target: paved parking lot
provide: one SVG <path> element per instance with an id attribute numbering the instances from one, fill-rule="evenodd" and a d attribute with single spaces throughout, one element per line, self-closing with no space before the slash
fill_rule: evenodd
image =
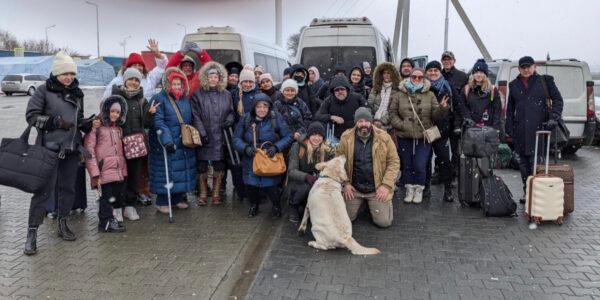
<path id="1" fill-rule="evenodd" d="M 246 205 L 238 202 L 221 207 L 193 208 L 175 212 L 175 224 L 168 224 L 165 216 L 156 214 L 152 207 L 141 208 L 142 221 L 126 222 L 127 232 L 123 234 L 98 234 L 97 229 L 97 206 L 93 193 L 88 192 L 88 210 L 82 215 L 75 215 L 71 221 L 79 239 L 74 242 L 65 242 L 56 237 L 56 223 L 48 218 L 40 229 L 38 255 L 29 258 L 22 254 L 30 195 L 0 186 L 0 298 L 110 299 L 115 298 L 140 299 L 157 298 L 226 299 L 230 294 L 242 298 L 249 286 L 249 299 L 572 299 L 600 299 L 600 189 L 597 182 L 600 174 L 600 149 L 586 147 L 568 160 L 575 168 L 576 209 L 563 225 L 545 224 L 532 231 L 522 216 L 515 218 L 483 218 L 479 210 L 462 208 L 456 203 L 441 203 L 441 186 L 433 189 L 433 200 L 417 205 L 395 204 L 395 224 L 389 229 L 377 229 L 364 216 L 354 224 L 354 236 L 362 245 L 378 247 L 383 253 L 373 257 L 352 256 L 347 250 L 317 251 L 306 245 L 312 236 L 297 237 L 295 225 L 283 220 L 272 223 L 265 212 L 255 219 L 246 219 Z M 25 129 L 24 112 L 28 97 L 0 97 L 0 137 L 16 137 Z M 513 191 L 520 191 L 520 180 L 515 170 L 498 171 Z M 86 92 L 86 115 L 97 111 L 99 90 Z"/>

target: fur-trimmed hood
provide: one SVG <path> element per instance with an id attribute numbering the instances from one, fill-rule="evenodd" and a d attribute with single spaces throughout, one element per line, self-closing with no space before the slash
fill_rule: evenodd
<path id="1" fill-rule="evenodd" d="M 419 91 L 417 92 L 422 93 L 426 93 L 430 90 L 431 84 L 429 80 L 424 78 L 423 81 L 423 88 Z M 404 93 L 409 94 L 409 93 L 405 86 L 406 82 L 411 79 L 409 78 L 402 80 L 399 85 L 399 90 Z"/>
<path id="2" fill-rule="evenodd" d="M 380 93 L 383 86 L 383 72 L 387 70 L 391 73 L 392 87 L 393 90 L 398 90 L 400 83 L 400 75 L 398 71 L 392 63 L 384 62 L 376 66 L 373 76 L 373 91 L 376 93 Z"/>
<path id="3" fill-rule="evenodd" d="M 220 93 L 225 90 L 227 86 L 227 79 L 228 75 L 227 71 L 225 67 L 219 63 L 215 61 L 211 61 L 201 66 L 199 73 L 199 77 L 200 85 L 203 89 L 207 91 L 209 90 L 208 79 L 208 71 L 212 69 L 216 69 L 219 75 L 219 80 L 218 89 Z"/>
<path id="4" fill-rule="evenodd" d="M 189 91 L 190 89 L 189 84 L 187 78 L 183 72 L 182 70 L 177 67 L 171 67 L 166 70 L 165 71 L 162 80 L 163 91 L 164 90 L 168 92 L 170 89 L 171 85 L 169 81 L 169 77 L 172 72 L 176 72 L 182 75 L 183 79 L 184 89 L 185 93 L 184 94 L 186 97 L 189 96 Z"/>
<path id="5" fill-rule="evenodd" d="M 111 122 L 110 121 L 110 110 L 111 106 L 115 103 L 119 103 L 121 107 L 121 113 L 118 125 L 122 125 L 125 124 L 128 107 L 125 98 L 119 95 L 112 95 L 104 100 L 101 105 L 101 117 L 103 126 L 109 126 Z"/>

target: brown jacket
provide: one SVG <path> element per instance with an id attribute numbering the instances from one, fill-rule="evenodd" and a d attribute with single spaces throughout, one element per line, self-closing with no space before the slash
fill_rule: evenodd
<path id="1" fill-rule="evenodd" d="M 399 172 L 400 164 L 399 157 L 394 143 L 392 139 L 386 131 L 377 128 L 373 126 L 373 141 L 372 145 L 373 161 L 373 167 L 374 181 L 377 188 L 383 184 L 390 192 L 386 201 L 391 201 L 395 187 L 395 181 Z M 354 153 L 354 146 L 356 135 L 356 127 L 344 131 L 336 150 L 336 156 L 345 155 L 347 159 L 345 166 L 348 178 L 352 178 Z"/>
<path id="2" fill-rule="evenodd" d="M 405 86 L 406 81 L 410 79 L 406 79 L 399 84 L 400 93 L 399 97 L 393 98 L 389 108 L 390 119 L 392 127 L 396 129 L 396 133 L 398 137 L 403 138 L 422 139 L 424 131 L 414 114 L 409 101 L 409 96 L 420 119 L 425 130 L 433 126 L 433 120 L 438 120 L 444 118 L 448 112 L 448 108 L 444 108 L 439 105 L 436 97 L 430 90 L 431 83 L 424 78 L 424 85 L 422 89 L 413 94 L 409 94 Z"/>

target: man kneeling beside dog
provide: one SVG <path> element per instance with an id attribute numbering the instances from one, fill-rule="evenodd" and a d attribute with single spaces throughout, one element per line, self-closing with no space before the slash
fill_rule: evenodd
<path id="1" fill-rule="evenodd" d="M 360 208 L 365 201 L 369 209 L 374 223 L 380 227 L 388 227 L 392 224 L 393 216 L 392 198 L 400 165 L 399 158 L 392 138 L 383 130 L 372 126 L 373 117 L 367 108 L 359 108 L 355 113 L 355 127 L 346 131 L 342 135 L 336 151 L 336 158 L 316 165 L 316 169 L 320 171 L 319 178 L 315 183 L 310 191 L 303 218 L 298 231 L 304 234 L 309 217 L 311 218 L 311 228 L 315 241 L 310 241 L 308 246 L 324 250 L 340 247 L 346 247 L 355 255 L 379 254 L 379 250 L 372 248 L 366 248 L 357 243 L 352 237 L 352 221 L 356 219 Z"/>

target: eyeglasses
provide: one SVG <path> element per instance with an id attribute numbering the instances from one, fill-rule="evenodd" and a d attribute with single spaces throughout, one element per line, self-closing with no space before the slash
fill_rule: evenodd
<path id="1" fill-rule="evenodd" d="M 424 76 L 420 76 L 415 75 L 411 76 L 411 79 L 416 80 L 421 80 L 425 77 Z"/>
<path id="2" fill-rule="evenodd" d="M 334 92 L 336 92 L 346 91 L 346 88 L 340 87 L 336 88 L 335 87 Z"/>

